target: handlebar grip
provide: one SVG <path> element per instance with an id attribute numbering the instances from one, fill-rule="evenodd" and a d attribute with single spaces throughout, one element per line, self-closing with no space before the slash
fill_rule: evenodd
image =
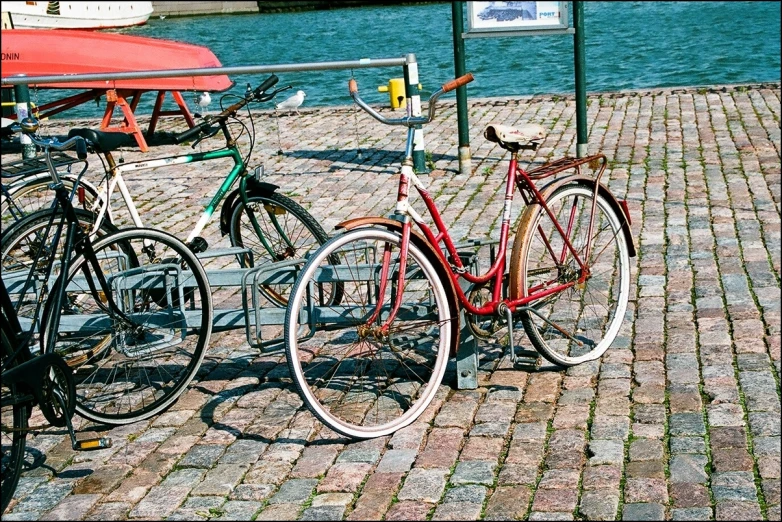
<path id="1" fill-rule="evenodd" d="M 87 157 L 87 147 L 85 139 L 81 137 L 76 141 L 75 145 L 77 156 L 80 160 L 85 160 Z"/>
<path id="2" fill-rule="evenodd" d="M 351 78 L 349 81 L 349 90 L 350 94 L 354 94 L 354 93 L 358 92 L 358 88 L 357 83 L 355 79 Z"/>
<path id="3" fill-rule="evenodd" d="M 277 83 L 280 79 L 275 75 L 273 74 L 265 80 L 256 90 L 256 94 L 260 94 L 264 92 Z"/>
<path id="4" fill-rule="evenodd" d="M 474 79 L 472 73 L 468 73 L 464 75 L 451 81 L 446 83 L 442 87 L 443 92 L 449 92 L 470 82 Z"/>
<path id="5" fill-rule="evenodd" d="M 205 128 L 209 126 L 209 122 L 203 122 L 181 133 L 174 136 L 175 143 L 180 143 L 188 140 L 196 136 L 202 132 Z"/>

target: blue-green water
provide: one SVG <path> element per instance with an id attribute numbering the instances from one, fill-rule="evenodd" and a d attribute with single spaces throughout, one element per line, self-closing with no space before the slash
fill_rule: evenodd
<path id="1" fill-rule="evenodd" d="M 780 2 L 590 2 L 584 3 L 587 92 L 679 86 L 693 86 L 780 81 Z M 268 14 L 221 15 L 180 18 L 151 18 L 146 25 L 118 31 L 127 34 L 176 40 L 208 46 L 225 66 L 267 65 L 400 57 L 408 53 L 416 54 L 424 96 L 454 76 L 451 4 L 447 2 L 413 6 L 348 8 L 335 10 Z M 573 35 L 536 36 L 465 39 L 466 68 L 477 78 L 468 88 L 468 96 L 503 96 L 570 93 L 574 92 Z M 280 73 L 281 82 L 306 91 L 305 107 L 343 105 L 352 103 L 346 86 L 351 70 Z M 388 95 L 376 92 L 390 77 L 402 77 L 401 67 L 352 70 L 366 99 L 371 103 L 388 104 Z M 65 117 L 101 115 L 101 109 L 90 104 L 59 115 Z M 231 92 L 242 92 L 248 81 L 256 85 L 264 75 L 231 77 L 237 84 Z M 137 112 L 150 113 L 154 96 L 147 93 Z"/>

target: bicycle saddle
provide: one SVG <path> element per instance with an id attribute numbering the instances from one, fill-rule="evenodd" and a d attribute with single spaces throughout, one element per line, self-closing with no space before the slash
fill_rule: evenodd
<path id="1" fill-rule="evenodd" d="M 123 133 L 107 132 L 98 131 L 93 129 L 85 128 L 78 128 L 69 130 L 68 137 L 80 136 L 90 142 L 97 152 L 110 152 L 126 145 L 130 145 L 131 141 L 129 135 Z"/>
<path id="2" fill-rule="evenodd" d="M 504 148 L 512 151 L 522 149 L 535 149 L 545 137 L 545 129 L 541 126 L 537 124 L 526 124 L 519 127 L 514 127 L 496 124 L 492 124 L 487 126 L 484 132 L 484 137 L 488 140 L 497 143 Z"/>

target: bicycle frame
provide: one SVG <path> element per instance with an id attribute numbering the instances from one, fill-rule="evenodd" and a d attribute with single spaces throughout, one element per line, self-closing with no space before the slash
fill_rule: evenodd
<path id="1" fill-rule="evenodd" d="M 432 246 L 443 244 L 453 263 L 449 263 L 441 248 L 433 248 L 448 273 L 461 305 L 470 313 L 482 316 L 497 314 L 503 304 L 513 313 L 532 302 L 567 289 L 586 280 L 589 276 L 589 269 L 575 250 L 569 238 L 572 231 L 573 212 L 567 230 L 563 229 L 546 204 L 545 199 L 527 172 L 519 166 L 516 153 L 512 153 L 506 181 L 505 201 L 501 226 L 498 254 L 493 264 L 484 274 L 471 275 L 463 265 L 448 230 L 434 201 L 414 172 L 412 155 L 414 127 L 408 127 L 408 136 L 405 155 L 400 174 L 395 218 L 402 222 L 402 243 L 400 249 L 400 275 L 399 290 L 404 286 L 405 262 L 412 224 L 408 216 L 416 223 Z M 502 289 L 506 260 L 513 196 L 517 187 L 527 205 L 536 203 L 542 206 L 562 237 L 564 244 L 560 253 L 554 252 L 548 240 L 544 237 L 549 253 L 554 261 L 563 261 L 569 252 L 573 255 L 580 269 L 578 280 L 533 289 L 529 296 L 517 299 L 502 298 Z M 460 277 L 475 285 L 491 282 L 492 298 L 482 306 L 477 307 L 472 304 L 458 283 Z M 409 204 L 409 187 L 411 183 L 416 189 L 433 219 L 437 234 L 432 230 Z M 394 320 L 399 307 L 399 299 L 382 327 L 387 328 Z M 595 198 L 593 204 L 589 221 L 590 238 L 595 212 Z M 387 274 L 389 262 L 387 255 L 383 259 L 383 281 Z M 376 311 L 367 324 L 375 319 L 380 310 Z M 585 258 L 589 255 L 588 248 Z"/>
<path id="2" fill-rule="evenodd" d="M 97 212 L 97 218 L 95 227 L 90 233 L 95 233 L 107 212 L 111 196 L 116 188 L 119 188 L 120 194 L 128 209 L 135 226 L 142 227 L 143 223 L 121 173 L 174 165 L 195 163 L 225 158 L 231 158 L 235 164 L 203 212 L 199 220 L 187 238 L 185 242 L 189 244 L 200 234 L 211 219 L 220 202 L 233 185 L 238 177 L 246 171 L 244 163 L 241 155 L 236 147 L 230 147 L 226 149 L 165 157 L 157 159 L 117 165 L 109 153 L 104 154 L 109 166 L 108 171 L 109 178 L 105 201 L 95 202 L 100 208 L 92 208 L 93 212 Z M 247 203 L 245 195 L 242 200 Z M 243 196 L 247 190 L 242 190 Z M 257 225 L 253 217 L 253 224 Z"/>
<path id="3" fill-rule="evenodd" d="M 184 242 L 190 246 L 211 220 L 220 203 L 241 176 L 239 193 L 254 231 L 260 242 L 270 255 L 274 255 L 274 250 L 262 232 L 254 213 L 249 204 L 247 185 L 247 169 L 242 156 L 226 126 L 224 132 L 228 146 L 224 149 L 171 156 L 150 160 L 128 163 L 116 164 L 110 152 L 104 153 L 107 164 L 107 186 L 105 197 L 99 191 L 100 197 L 95 203 L 91 211 L 98 215 L 91 235 L 95 234 L 109 210 L 109 203 L 114 190 L 118 188 L 135 226 L 142 227 L 143 223 L 121 173 L 175 165 L 179 165 L 209 161 L 230 157 L 233 161 L 233 166 L 204 210 L 195 226 Z M 293 246 L 274 215 L 270 212 L 270 219 L 277 231 L 289 246 Z"/>

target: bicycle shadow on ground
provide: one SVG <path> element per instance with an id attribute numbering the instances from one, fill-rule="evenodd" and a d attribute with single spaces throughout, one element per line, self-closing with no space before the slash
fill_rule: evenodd
<path id="1" fill-rule="evenodd" d="M 338 161 L 344 163 L 351 163 L 362 164 L 374 159 L 387 156 L 389 165 L 399 164 L 403 157 L 403 153 L 396 149 L 369 148 L 350 148 L 318 150 L 313 149 L 307 150 L 298 149 L 278 151 L 278 155 L 300 159 L 311 159 L 329 161 Z M 446 154 L 429 153 L 427 161 L 437 162 L 438 161 L 457 161 L 458 157 Z"/>

